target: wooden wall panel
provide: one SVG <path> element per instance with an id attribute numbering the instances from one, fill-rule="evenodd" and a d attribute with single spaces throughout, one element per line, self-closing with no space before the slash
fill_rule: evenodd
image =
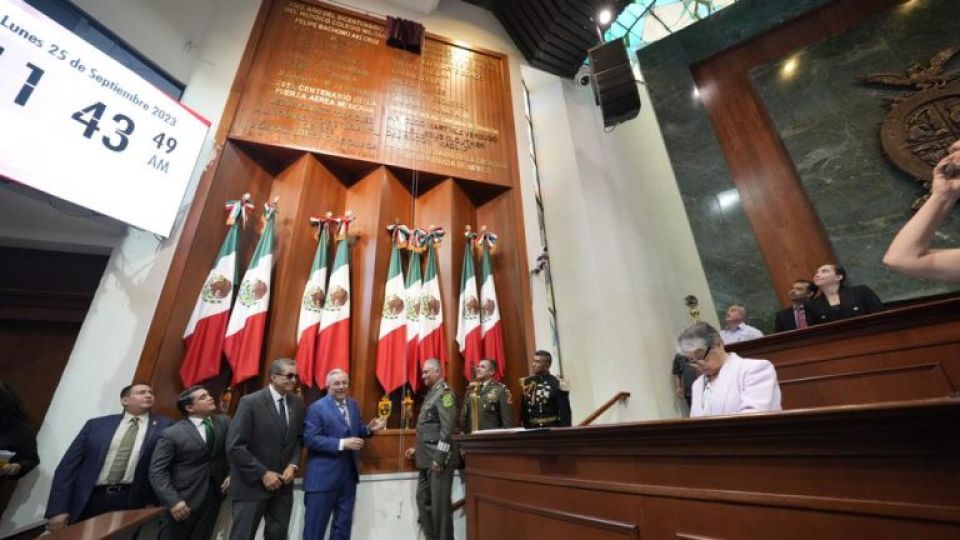
<path id="1" fill-rule="evenodd" d="M 235 139 L 298 148 L 510 186 L 512 116 L 503 103 L 509 103 L 510 88 L 501 84 L 507 68 L 505 56 L 457 45 L 431 34 L 426 38 L 421 56 L 385 46 L 383 21 L 319 3 L 280 0 L 265 25 L 270 39 L 259 48 L 231 134 Z"/>
<path id="2" fill-rule="evenodd" d="M 180 416 L 175 407 L 176 397 L 183 388 L 178 372 L 184 353 L 182 337 L 199 293 L 216 258 L 226 233 L 224 202 L 249 192 L 258 207 L 238 240 L 238 262 L 241 274 L 247 265 L 260 233 L 259 217 L 262 213 L 262 204 L 268 200 L 272 178 L 262 165 L 236 144 L 228 143 L 224 148 L 206 199 L 195 199 L 203 210 L 191 215 L 197 222 L 193 228 L 197 233 L 193 236 L 183 236 L 179 245 L 149 332 L 134 379 L 151 383 L 157 398 L 159 411 L 175 418 Z"/>
<path id="3" fill-rule="evenodd" d="M 812 275 L 818 266 L 835 260 L 830 242 L 801 185 L 793 164 L 752 84 L 749 73 L 753 68 L 773 61 L 801 47 L 846 30 L 870 16 L 901 4 L 903 0 L 884 0 L 869 2 L 854 0 L 838 0 L 745 43 L 727 50 L 691 68 L 703 104 L 709 115 L 718 141 L 723 151 L 745 212 L 756 238 L 776 291 L 783 305 L 790 305 L 786 293 L 798 275 Z"/>
<path id="4" fill-rule="evenodd" d="M 728 346 L 743 357 L 768 359 L 775 364 L 781 387 L 783 408 L 787 409 L 934 398 L 949 396 L 960 390 L 960 297 L 890 310 L 870 315 L 773 335 Z"/>
<path id="5" fill-rule="evenodd" d="M 309 1 L 265 0 L 240 67 L 217 140 L 222 150 L 204 175 L 188 217 L 137 370 L 137 379 L 153 382 L 162 412 L 175 415 L 173 403 L 181 387 L 178 371 L 183 354 L 182 332 L 224 235 L 223 202 L 250 190 L 257 205 L 254 218 L 258 223 L 264 201 L 280 197 L 270 318 L 261 362 L 264 367 L 275 358 L 294 356 L 299 303 L 316 245 L 307 218 L 330 210 L 339 215 L 350 209 L 357 216 L 350 228 L 352 305 L 351 385 L 366 420 L 374 415 L 383 392 L 375 376 L 376 350 L 391 239 L 384 228 L 396 219 L 411 227 L 443 226 L 448 232 L 438 254 L 448 352 L 447 378 L 461 396 L 464 388 L 463 364 L 455 340 L 464 225 L 476 226 L 479 215 L 501 237 L 495 277 L 500 285 L 508 359 L 508 379 L 527 373 L 525 356 L 533 347 L 532 313 L 524 259 L 525 252 L 507 56 L 464 47 L 430 34 L 422 57 L 384 47 L 378 33 L 384 22 Z M 365 471 L 409 470 L 411 464 L 396 460 L 411 433 L 391 430 L 371 442 L 363 455 Z M 243 232 L 240 265 L 245 270 L 261 229 L 258 225 Z M 237 389 L 240 395 L 263 385 L 268 379 L 265 372 Z M 215 393 L 227 383 L 223 375 L 206 383 Z M 304 397 L 310 402 L 321 394 L 307 389 Z M 371 116 L 366 106 L 376 102 Z"/>
<path id="6" fill-rule="evenodd" d="M 529 308 L 530 288 L 530 274 L 524 242 L 498 242 L 498 246 L 492 256 L 502 324 L 504 328 L 504 344 L 506 359 L 505 380 L 515 398 L 515 412 L 519 423 L 519 398 L 522 389 L 519 380 L 529 374 L 529 363 L 533 357 L 534 331 L 532 312 Z M 496 233 L 523 235 L 523 220 L 518 201 L 507 193 L 500 193 L 477 209 L 478 226 L 486 225 Z"/>
<path id="7" fill-rule="evenodd" d="M 405 186 L 384 167 L 380 167 L 349 189 L 345 208 L 355 211 L 358 217 L 351 229 L 351 234 L 355 236 L 356 242 L 352 247 L 352 285 L 354 303 L 352 307 L 352 335 L 353 345 L 351 371 L 353 397 L 359 402 L 366 417 L 371 417 L 377 409 L 377 403 L 384 393 L 375 376 L 377 347 L 385 284 L 390 258 L 390 237 L 385 227 L 399 218 L 402 223 L 410 223 L 410 195 Z"/>
<path id="8" fill-rule="evenodd" d="M 446 234 L 437 251 L 437 259 L 443 305 L 444 327 L 446 334 L 447 354 L 446 379 L 462 399 L 465 386 L 464 364 L 456 339 L 459 293 L 465 243 L 464 231 L 467 224 L 476 230 L 476 210 L 468 196 L 453 179 L 448 178 L 418 197 L 416 203 L 417 226 L 426 227 L 433 225 L 443 227 Z"/>
<path id="9" fill-rule="evenodd" d="M 862 406 L 686 420 L 648 422 L 508 434 L 478 434 L 458 438 L 467 455 L 467 526 L 469 538 L 524 538 L 528 527 L 543 520 L 542 514 L 570 514 L 580 519 L 636 525 L 642 538 L 793 539 L 824 538 L 953 538 L 960 534 L 960 493 L 953 486 L 960 478 L 960 437 L 949 427 L 960 418 L 960 402 L 944 399 L 899 406 Z M 484 500 L 500 501 L 529 511 L 512 513 L 513 521 L 495 519 L 506 514 L 484 509 Z M 554 532 L 553 538 L 584 536 L 575 522 Z"/>
<path id="10" fill-rule="evenodd" d="M 342 182 L 335 176 L 311 154 L 305 154 L 273 181 L 270 198 L 279 197 L 279 212 L 276 223 L 275 264 L 270 318 L 266 333 L 262 383 L 266 384 L 269 380 L 267 368 L 270 362 L 281 357 L 294 358 L 297 350 L 297 328 L 303 289 L 308 277 L 317 245 L 313 227 L 309 226 L 309 217 L 321 216 L 330 211 L 341 214 L 347 190 Z M 334 252 L 331 248 L 329 255 L 332 259 Z"/>

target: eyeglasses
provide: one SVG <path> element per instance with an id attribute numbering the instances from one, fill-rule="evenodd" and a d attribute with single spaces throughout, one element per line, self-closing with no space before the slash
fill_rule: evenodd
<path id="1" fill-rule="evenodd" d="M 710 353 L 712 349 L 712 346 L 708 346 L 705 350 L 702 356 L 699 356 L 699 358 L 694 358 L 686 357 L 686 363 L 691 364 L 704 361 Z"/>
<path id="2" fill-rule="evenodd" d="M 272 375 L 289 380 L 296 380 L 299 376 L 295 373 L 278 373 Z"/>

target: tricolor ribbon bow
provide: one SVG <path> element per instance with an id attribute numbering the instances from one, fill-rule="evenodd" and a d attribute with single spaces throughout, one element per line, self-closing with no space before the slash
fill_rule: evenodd
<path id="1" fill-rule="evenodd" d="M 426 234 L 423 240 L 423 244 L 426 245 L 432 244 L 435 245 L 440 243 L 445 234 L 445 230 L 441 227 L 437 226 L 431 226 L 426 232 Z"/>
<path id="2" fill-rule="evenodd" d="M 338 227 L 336 237 L 337 240 L 343 240 L 347 238 L 349 226 L 352 221 L 356 219 L 356 217 L 353 212 L 348 210 L 343 216 L 339 216 L 331 219 L 331 221 L 336 223 Z"/>
<path id="3" fill-rule="evenodd" d="M 241 225 L 245 227 L 247 218 L 247 212 L 253 210 L 255 206 L 252 201 L 249 193 L 245 193 L 240 200 L 228 200 L 226 203 L 226 208 L 228 212 L 226 223 L 229 226 L 234 225 L 238 216 L 241 220 Z"/>
<path id="4" fill-rule="evenodd" d="M 481 232 L 477 238 L 477 246 L 481 248 L 486 245 L 491 253 L 494 249 L 498 238 L 496 234 L 492 232 L 487 230 L 485 226 L 481 228 Z"/>
<path id="5" fill-rule="evenodd" d="M 391 237 L 393 243 L 400 247 L 405 247 L 410 240 L 411 236 L 411 232 L 408 226 L 399 223 L 398 219 L 392 224 L 388 225 L 386 228 Z"/>
<path id="6" fill-rule="evenodd" d="M 316 227 L 315 239 L 319 239 L 320 235 L 325 233 L 330 223 L 334 222 L 332 211 L 327 211 L 323 217 L 319 217 L 313 216 L 309 217 L 309 221 L 312 227 Z"/>

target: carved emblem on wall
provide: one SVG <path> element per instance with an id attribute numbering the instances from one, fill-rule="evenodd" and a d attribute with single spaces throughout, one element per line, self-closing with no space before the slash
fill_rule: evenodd
<path id="1" fill-rule="evenodd" d="M 864 84 L 875 84 L 908 88 L 913 90 L 890 99 L 892 103 L 890 109 L 882 123 L 880 135 L 884 152 L 896 166 L 924 184 L 928 184 L 932 179 L 932 169 L 946 154 L 947 148 L 960 137 L 960 70 L 945 71 L 946 64 L 960 51 L 960 46 L 954 46 L 943 50 L 934 56 L 926 66 L 916 62 L 912 63 L 903 74 L 889 73 L 875 74 L 857 77 L 857 81 Z"/>

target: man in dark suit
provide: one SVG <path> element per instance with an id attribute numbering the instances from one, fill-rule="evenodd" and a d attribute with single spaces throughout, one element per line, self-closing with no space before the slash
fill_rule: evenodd
<path id="1" fill-rule="evenodd" d="M 814 313 L 807 304 L 817 291 L 817 287 L 811 280 L 797 279 L 788 293 L 792 305 L 779 311 L 775 315 L 775 332 L 779 332 L 804 328 L 815 323 Z"/>
<path id="2" fill-rule="evenodd" d="M 231 465 L 229 493 L 233 504 L 233 517 L 230 540 L 252 540 L 261 519 L 265 519 L 265 540 L 286 540 L 293 499 L 292 491 L 294 476 L 300 460 L 304 414 L 304 400 L 293 393 L 297 380 L 297 373 L 294 359 L 276 359 L 270 366 L 270 383 L 266 388 L 242 397 L 228 431 L 227 450 Z"/>
<path id="3" fill-rule="evenodd" d="M 162 432 L 155 448 L 151 462 L 149 477 L 156 494 L 169 513 L 162 518 L 159 527 L 159 539 L 164 540 L 209 540 L 213 532 L 223 495 L 228 486 L 225 446 L 230 419 L 224 415 L 217 415 L 217 403 L 204 387 L 197 385 L 187 389 L 178 396 L 177 407 L 185 418 Z"/>
<path id="4" fill-rule="evenodd" d="M 159 433 L 173 423 L 170 419 L 150 412 L 154 404 L 154 397 L 151 387 L 145 384 L 132 384 L 123 388 L 120 395 L 124 413 L 95 418 L 87 421 L 66 452 L 55 472 L 45 515 L 50 530 L 56 530 L 65 526 L 106 512 L 142 508 L 157 501 L 148 480 L 148 468 Z"/>
<path id="5" fill-rule="evenodd" d="M 309 540 L 323 540 L 332 513 L 333 521 L 330 531 L 330 540 L 350 539 L 352 519 L 358 481 L 359 453 L 363 446 L 365 438 L 371 437 L 386 425 L 381 418 L 375 418 L 367 426 L 363 423 L 359 407 L 356 401 L 348 397 L 349 377 L 342 369 L 334 369 L 325 377 L 329 393 L 325 397 L 314 402 L 307 411 L 304 432 L 304 443 L 308 450 L 308 462 L 304 478 L 305 506 L 305 526 L 303 538 Z"/>

